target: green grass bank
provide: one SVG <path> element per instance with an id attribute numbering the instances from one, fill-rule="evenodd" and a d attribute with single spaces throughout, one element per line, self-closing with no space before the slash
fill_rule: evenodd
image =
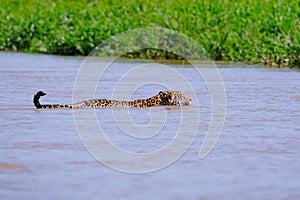
<path id="1" fill-rule="evenodd" d="M 253 63 L 264 62 L 273 65 L 283 65 L 291 67 L 300 66 L 300 0 L 243 0 L 239 1 L 223 0 L 193 0 L 189 1 L 181 0 L 176 1 L 146 0 L 129 0 L 125 1 L 113 0 L 90 1 L 86 0 L 79 1 L 47 0 L 3 0 L 0 5 L 0 51 L 23 51 L 27 52 L 68 55 L 86 55 L 97 45 L 111 36 L 134 28 L 159 27 L 171 29 L 184 34 L 198 42 L 214 60 L 229 61 L 241 61 Z M 157 52 L 153 50 L 131 53 L 128 57 L 158 59 L 180 59 L 175 55 L 168 52 Z"/>

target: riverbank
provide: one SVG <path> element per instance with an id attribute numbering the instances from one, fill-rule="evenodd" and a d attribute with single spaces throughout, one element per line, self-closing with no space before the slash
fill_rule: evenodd
<path id="1" fill-rule="evenodd" d="M 237 2 L 201 0 L 187 3 L 183 0 L 167 2 L 157 0 L 147 1 L 124 1 L 120 2 L 116 0 L 92 1 L 85 0 L 81 1 L 39 1 L 35 0 L 23 1 L 10 1 L 6 0 L 0 6 L 0 17 L 1 21 L 0 32 L 0 50 L 5 51 L 9 50 L 36 53 L 41 53 L 67 55 L 86 55 L 97 45 L 111 36 L 134 28 L 153 27 L 159 27 L 171 29 L 184 34 L 198 42 L 208 53 L 213 60 L 220 61 L 241 61 L 251 63 L 257 63 L 261 62 L 272 67 L 287 66 L 291 67 L 300 66 L 300 33 L 299 29 L 300 23 L 299 15 L 300 11 L 300 6 L 297 0 L 290 0 L 249 1 L 245 0 Z M 166 51 L 159 51 L 152 50 L 132 53 L 123 56 L 132 58 L 153 59 L 182 59 L 176 55 Z"/>

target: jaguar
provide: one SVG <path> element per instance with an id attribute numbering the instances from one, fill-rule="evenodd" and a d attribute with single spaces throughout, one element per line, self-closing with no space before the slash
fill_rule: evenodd
<path id="1" fill-rule="evenodd" d="M 46 95 L 46 93 L 42 91 L 38 91 L 34 96 L 33 101 L 34 104 L 37 109 L 80 109 L 90 108 L 107 107 L 131 107 L 142 108 L 156 106 L 187 106 L 191 104 L 191 99 L 187 96 L 179 91 L 169 90 L 171 91 L 161 91 L 156 95 L 146 99 L 139 99 L 131 101 L 123 101 L 104 99 L 93 99 L 79 102 L 71 104 L 41 104 L 39 100 L 41 97 Z"/>

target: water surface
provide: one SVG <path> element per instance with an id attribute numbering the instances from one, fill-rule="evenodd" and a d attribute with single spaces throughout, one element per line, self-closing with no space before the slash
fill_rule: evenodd
<path id="1" fill-rule="evenodd" d="M 97 161 L 84 147 L 77 133 L 73 117 L 73 111 L 67 110 L 41 111 L 34 108 L 32 102 L 33 94 L 39 90 L 45 90 L 48 94 L 41 102 L 71 103 L 74 81 L 83 58 L 24 54 L 16 53 L 0 53 L 0 125 L 1 129 L 0 138 L 0 199 L 7 199 L 157 199 L 237 199 L 300 199 L 300 193 L 300 124 L 300 89 L 299 71 L 284 69 L 267 69 L 262 67 L 237 65 L 223 67 L 219 69 L 224 81 L 227 103 L 226 120 L 221 137 L 212 152 L 201 161 L 197 156 L 209 124 L 211 111 L 210 97 L 204 81 L 196 76 L 193 68 L 178 65 L 173 68 L 187 77 L 195 89 L 197 105 L 193 105 L 189 108 L 191 112 L 200 107 L 200 118 L 194 142 L 186 153 L 173 164 L 165 168 L 151 173 L 141 174 L 130 174 L 114 170 Z M 151 138 L 138 140 L 123 133 L 114 122 L 112 109 L 98 109 L 96 113 L 97 119 L 113 143 L 131 152 L 150 152 L 163 147 L 170 142 L 174 136 L 180 120 L 180 110 L 168 109 L 154 109 L 153 113 L 164 112 L 168 118 L 166 124 L 160 133 Z M 111 98 L 114 87 L 113 83 L 125 73 L 140 63 L 118 62 L 108 69 L 97 89 L 96 96 L 100 98 Z M 149 109 L 131 109 L 129 113 L 134 122 L 141 126 L 147 125 L 151 120 L 149 116 Z M 131 99 L 150 96 L 165 88 L 156 84 L 147 84 L 136 90 Z M 141 74 L 142 79 L 156 74 Z M 125 111 L 117 110 L 117 114 Z"/>

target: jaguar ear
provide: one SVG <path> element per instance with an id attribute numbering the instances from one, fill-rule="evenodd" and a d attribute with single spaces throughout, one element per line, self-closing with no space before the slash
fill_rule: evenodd
<path id="1" fill-rule="evenodd" d="M 167 94 L 167 98 L 170 103 L 172 100 L 172 94 Z"/>
<path id="2" fill-rule="evenodd" d="M 164 92 L 161 91 L 157 94 L 162 94 Z"/>

